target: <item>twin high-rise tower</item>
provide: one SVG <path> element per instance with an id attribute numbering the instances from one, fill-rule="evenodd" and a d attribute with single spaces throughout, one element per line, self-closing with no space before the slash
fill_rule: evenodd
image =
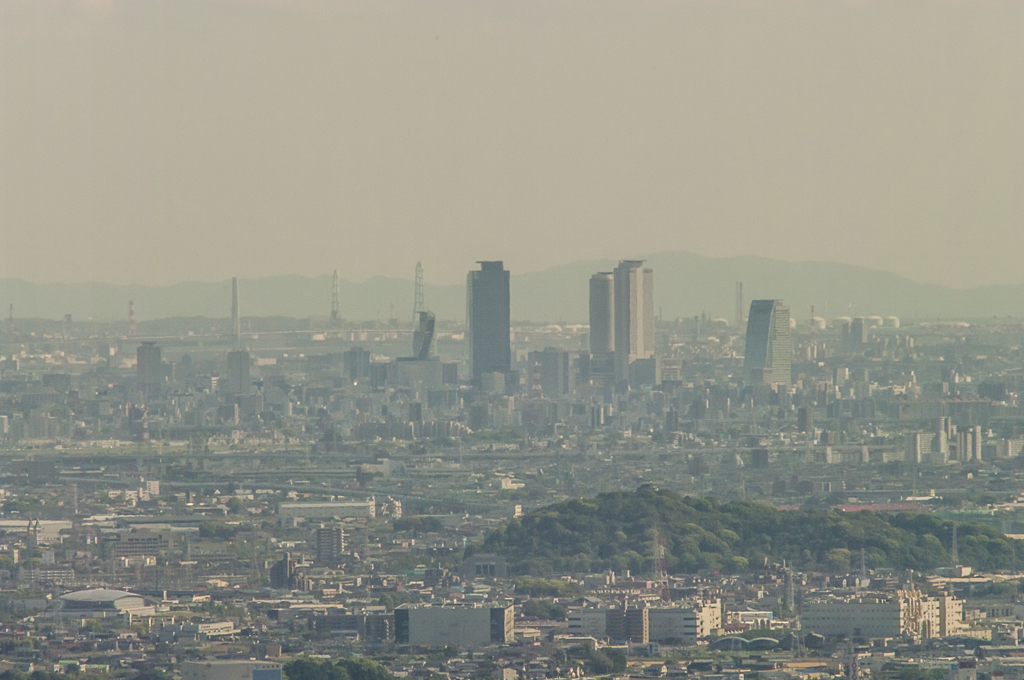
<path id="1" fill-rule="evenodd" d="M 609 363 L 616 382 L 653 382 L 656 371 L 647 370 L 646 362 L 653 361 L 655 356 L 654 304 L 653 269 L 643 267 L 643 260 L 624 260 L 611 272 L 602 272 L 592 275 L 590 282 L 590 341 L 597 368 Z"/>

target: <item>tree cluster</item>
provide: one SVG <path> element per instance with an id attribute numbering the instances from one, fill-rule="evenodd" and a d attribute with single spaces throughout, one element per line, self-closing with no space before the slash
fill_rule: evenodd
<path id="1" fill-rule="evenodd" d="M 949 564 L 954 523 L 929 514 L 909 513 L 842 512 L 833 510 L 782 511 L 767 505 L 685 497 L 669 491 L 643 486 L 635 492 L 604 493 L 594 498 L 565 501 L 533 511 L 489 534 L 482 545 L 468 549 L 504 555 L 513 574 L 538 575 L 561 572 L 592 573 L 609 569 L 644 573 L 651 570 L 658 541 L 663 545 L 667 573 L 694 573 L 706 570 L 737 573 L 784 561 L 800 569 L 844 573 L 860 568 L 860 551 L 864 549 L 866 566 L 926 570 Z M 957 523 L 959 562 L 987 572 L 1010 568 L 1015 543 L 993 527 L 975 523 Z M 553 596 L 557 594 L 530 587 L 531 596 Z"/>
<path id="2" fill-rule="evenodd" d="M 319 659 L 300 658 L 287 662 L 284 666 L 284 674 L 288 680 L 394 680 L 394 676 L 382 665 L 372 660 L 364 658 L 349 657 L 340 660 L 335 664 L 331 664 L 329 660 Z"/>

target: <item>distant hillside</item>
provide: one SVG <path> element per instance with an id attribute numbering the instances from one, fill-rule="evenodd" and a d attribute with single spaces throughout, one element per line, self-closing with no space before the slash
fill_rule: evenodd
<path id="1" fill-rule="evenodd" d="M 982 318 L 996 316 L 1024 316 L 1024 285 L 960 289 L 917 283 L 888 272 L 829 262 L 788 262 L 753 256 L 710 258 L 684 252 L 650 254 L 644 258 L 655 271 L 655 308 L 665 319 L 706 313 L 732 320 L 735 314 L 735 282 L 743 281 L 746 302 L 758 298 L 786 299 L 797 319 L 808 319 L 813 304 L 817 314 L 829 319 L 842 315 L 895 315 L 905 318 Z M 0 279 L 0 306 L 13 303 L 15 316 L 59 319 L 69 312 L 77 319 L 113 320 L 126 318 L 128 300 L 134 300 L 138 320 L 183 316 L 227 317 L 230 312 L 230 282 L 187 282 L 165 287 L 131 286 L 108 284 L 35 284 L 16 279 Z M 593 272 L 611 270 L 617 262 L 611 260 L 573 262 L 538 272 L 512 275 L 512 318 L 540 322 L 586 323 L 588 314 L 588 280 Z M 330 276 L 309 277 L 296 275 L 239 280 L 242 316 L 327 317 L 330 308 L 331 282 Z M 413 281 L 378 276 L 360 283 L 341 281 L 341 313 L 344 318 L 357 321 L 390 318 L 411 319 Z M 463 285 L 425 287 L 426 304 L 443 320 L 462 321 L 465 311 L 465 293 Z"/>
<path id="2" fill-rule="evenodd" d="M 769 506 L 745 502 L 722 503 L 714 499 L 684 498 L 675 493 L 643 487 L 636 492 L 606 493 L 595 498 L 567 501 L 533 511 L 488 535 L 481 550 L 504 555 L 515 575 L 540 575 L 558 572 L 594 572 L 610 569 L 644 574 L 649 570 L 658 531 L 664 541 L 667 573 L 690 573 L 717 568 L 727 573 L 743 572 L 765 562 L 781 563 L 782 559 L 802 570 L 822 570 L 836 573 L 851 570 L 851 559 L 859 566 L 860 549 L 865 549 L 867 566 L 925 570 L 949 564 L 953 523 L 927 514 L 844 513 L 830 510 L 781 511 Z M 984 570 L 1009 569 L 1012 559 L 1011 540 L 993 528 L 982 524 L 957 524 L 960 562 Z"/>

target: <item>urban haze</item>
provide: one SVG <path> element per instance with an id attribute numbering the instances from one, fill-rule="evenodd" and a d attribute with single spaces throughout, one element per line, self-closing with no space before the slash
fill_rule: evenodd
<path id="1" fill-rule="evenodd" d="M 1024 234 L 1024 5 L 1015 2 L 808 0 L 322 2 L 316 0 L 0 2 L 0 613 L 0 680 L 532 680 L 588 678 L 710 680 L 1024 680 L 1024 278 L 1020 266 Z"/>

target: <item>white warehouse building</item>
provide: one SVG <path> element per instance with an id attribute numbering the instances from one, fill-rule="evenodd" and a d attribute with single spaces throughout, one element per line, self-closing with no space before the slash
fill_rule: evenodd
<path id="1" fill-rule="evenodd" d="M 279 507 L 279 518 L 284 519 L 311 519 L 354 518 L 366 518 L 373 519 L 376 515 L 376 506 L 375 499 L 371 497 L 365 501 L 357 502 L 281 503 Z"/>

